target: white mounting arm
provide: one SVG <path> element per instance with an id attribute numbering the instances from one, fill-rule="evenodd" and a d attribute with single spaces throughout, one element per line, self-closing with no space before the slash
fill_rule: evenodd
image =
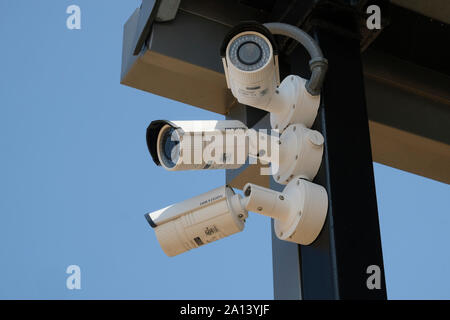
<path id="1" fill-rule="evenodd" d="M 258 159 L 264 164 L 271 163 L 272 174 L 276 182 L 282 184 L 286 184 L 297 176 L 309 180 L 313 180 L 317 173 L 320 167 L 323 153 L 324 138 L 320 132 L 306 128 L 304 124 L 299 123 L 288 126 L 279 137 L 277 131 L 274 135 L 268 134 L 262 131 L 256 132 L 252 132 L 248 131 L 249 143 L 248 154 L 250 158 Z"/>
<path id="2" fill-rule="evenodd" d="M 284 188 L 283 192 L 278 192 L 251 183 L 244 185 L 244 198 L 242 202 L 246 210 L 272 217 L 274 219 L 275 233 L 279 239 L 294 242 L 299 244 L 308 245 L 312 243 L 318 236 L 322 228 L 326 218 L 328 207 L 328 198 L 326 190 L 321 186 L 299 178 L 295 178 Z"/>

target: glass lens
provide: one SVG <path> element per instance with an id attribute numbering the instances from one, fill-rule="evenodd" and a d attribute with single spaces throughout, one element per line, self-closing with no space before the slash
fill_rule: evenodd
<path id="1" fill-rule="evenodd" d="M 175 166 L 178 161 L 179 157 L 179 137 L 174 127 L 172 127 L 163 133 L 162 143 L 163 159 L 161 159 L 167 167 L 171 167 Z"/>
<path id="2" fill-rule="evenodd" d="M 242 44 L 238 49 L 238 59 L 243 63 L 247 65 L 251 65 L 256 63 L 261 59 L 262 55 L 262 51 L 259 45 L 254 42 L 249 41 Z"/>

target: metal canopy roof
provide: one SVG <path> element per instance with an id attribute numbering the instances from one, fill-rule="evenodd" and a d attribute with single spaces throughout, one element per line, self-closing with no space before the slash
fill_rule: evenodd
<path id="1" fill-rule="evenodd" d="M 424 1 L 394 0 L 395 5 L 389 5 L 387 1 L 379 0 L 382 10 L 384 29 L 380 32 L 363 30 L 361 42 L 367 101 L 374 161 L 450 184 L 450 45 L 450 29 L 448 24 L 450 4 L 447 0 Z M 125 25 L 121 82 L 126 85 L 229 116 L 249 109 L 239 105 L 226 87 L 222 66 L 218 51 L 223 37 L 231 26 L 242 20 L 281 21 L 298 25 L 306 30 L 314 20 L 308 8 L 336 2 L 345 3 L 350 0 L 262 0 L 233 1 L 229 0 L 182 0 L 174 21 L 160 23 L 152 21 L 155 15 L 148 11 L 157 8 L 157 0 L 144 0 L 141 9 L 137 9 Z M 239 181 L 251 181 L 257 179 L 249 168 L 236 174 L 236 187 L 240 186 Z M 288 57 L 291 52 L 303 49 L 289 41 L 279 38 L 284 55 Z M 362 7 L 368 1 L 350 1 Z M 308 58 L 305 54 L 305 61 L 293 62 L 306 65 Z M 136 50 L 139 55 L 134 55 L 136 45 L 143 45 Z M 308 70 L 304 71 L 303 77 L 308 77 Z"/>

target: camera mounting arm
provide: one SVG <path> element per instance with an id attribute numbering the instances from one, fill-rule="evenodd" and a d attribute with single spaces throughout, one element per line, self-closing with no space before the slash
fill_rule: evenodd
<path id="1" fill-rule="evenodd" d="M 322 228 L 326 218 L 328 207 L 328 199 L 326 190 L 321 186 L 297 177 L 289 182 L 282 192 L 279 192 L 249 183 L 244 186 L 244 197 L 242 201 L 246 210 L 268 216 L 274 219 L 275 233 L 279 239 L 305 245 L 311 244 L 318 236 Z"/>

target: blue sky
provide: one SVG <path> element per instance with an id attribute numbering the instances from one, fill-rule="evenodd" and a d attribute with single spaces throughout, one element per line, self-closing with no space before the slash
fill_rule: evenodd
<path id="1" fill-rule="evenodd" d="M 120 85 L 122 26 L 141 1 L 74 1 L 52 0 L 41 1 L 3 0 L 0 4 L 0 36 L 2 40 L 0 93 L 0 299 L 210 299 L 273 299 L 270 223 L 267 218 L 251 214 L 244 232 L 174 258 L 165 257 L 152 232 L 142 214 L 212 189 L 224 183 L 224 171 L 168 172 L 154 165 L 146 149 L 145 130 L 150 121 L 156 119 L 221 119 L 218 115 L 147 93 Z M 375 165 L 376 182 L 389 298 L 450 298 L 450 254 L 447 248 L 450 238 L 450 188 L 446 185 L 380 165 Z M 80 5 L 82 12 L 82 30 L 66 29 L 66 8 L 72 4 Z M 66 267 L 73 264 L 80 265 L 82 274 L 82 290 L 66 289 Z"/>

